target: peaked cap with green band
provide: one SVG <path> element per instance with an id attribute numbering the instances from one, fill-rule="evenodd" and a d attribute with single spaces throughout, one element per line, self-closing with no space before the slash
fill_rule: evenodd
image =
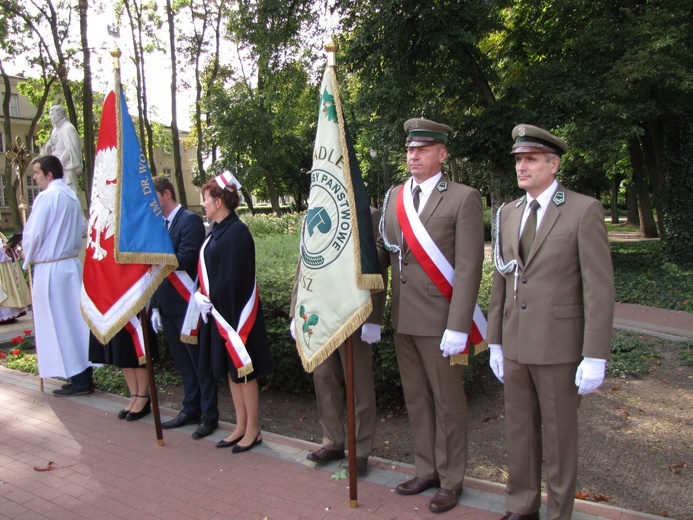
<path id="1" fill-rule="evenodd" d="M 447 144 L 450 136 L 454 131 L 450 126 L 422 118 L 414 118 L 406 121 L 404 125 L 404 129 L 407 133 L 407 137 L 405 145 L 408 147 L 419 147 L 426 146 L 437 143 Z"/>
<path id="2" fill-rule="evenodd" d="M 526 124 L 521 124 L 514 127 L 512 131 L 513 145 L 510 154 L 525 153 L 553 153 L 561 156 L 568 151 L 568 145 L 561 139 L 550 132 L 539 127 Z"/>

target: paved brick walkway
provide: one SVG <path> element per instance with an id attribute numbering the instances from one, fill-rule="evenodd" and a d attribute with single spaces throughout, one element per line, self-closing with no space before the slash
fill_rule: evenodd
<path id="1" fill-rule="evenodd" d="M 348 479 L 336 480 L 330 477 L 343 467 L 336 461 L 319 469 L 305 459 L 308 450 L 316 449 L 314 444 L 263 432 L 263 444 L 241 455 L 214 448 L 215 441 L 228 434 L 222 431 L 198 442 L 189 437 L 195 426 L 164 431 L 164 446 L 158 446 L 151 416 L 136 422 L 119 421 L 116 416 L 127 400 L 101 392 L 85 397 L 57 398 L 50 394 L 61 382 L 45 379 L 45 393 L 39 392 L 39 378 L 0 367 L 0 519 L 188 519 L 298 519 L 360 518 L 415 519 L 432 518 L 499 519 L 505 511 L 502 485 L 468 478 L 458 506 L 448 513 L 433 515 L 427 506 L 433 491 L 410 497 L 399 496 L 393 489 L 413 474 L 412 465 L 371 458 L 369 471 L 358 483 L 358 507 L 350 508 Z M 693 314 L 651 309 L 640 306 L 617 304 L 614 326 L 677 339 L 693 338 Z M 661 518 L 594 503 L 577 500 L 573 520 L 628 520 Z M 32 328 L 30 315 L 13 324 L 0 326 L 0 344 Z M 163 421 L 176 415 L 175 410 L 162 410 Z M 52 470 L 38 471 L 51 464 Z M 221 427 L 230 430 L 228 422 Z"/>
<path id="2" fill-rule="evenodd" d="M 499 519 L 504 511 L 503 485 L 468 479 L 459 506 L 442 516 L 429 513 L 427 506 L 433 491 L 410 497 L 399 496 L 393 488 L 413 474 L 412 466 L 373 458 L 368 473 L 358 483 L 358 508 L 350 508 L 348 480 L 334 480 L 331 475 L 342 468 L 337 461 L 319 469 L 305 459 L 307 451 L 317 447 L 313 444 L 263 432 L 263 444 L 241 455 L 214 448 L 214 442 L 228 433 L 220 431 L 209 438 L 196 441 L 189 437 L 195 426 L 164 431 L 164 446 L 158 446 L 151 416 L 136 422 L 119 421 L 116 415 L 126 402 L 123 398 L 100 392 L 84 397 L 56 398 L 50 392 L 61 383 L 51 379 L 45 380 L 45 393 L 40 392 L 37 377 L 0 367 L 0 519 L 150 519 L 294 519 L 361 518 L 415 519 L 432 518 Z M 573 518 L 577 520 L 659 518 L 598 504 L 578 501 Z M 164 419 L 175 416 L 174 410 L 161 410 Z M 41 471 L 50 464 L 53 470 Z"/>

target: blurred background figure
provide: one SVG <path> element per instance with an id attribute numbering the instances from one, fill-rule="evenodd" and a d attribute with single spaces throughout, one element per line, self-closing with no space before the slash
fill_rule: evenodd
<path id="1" fill-rule="evenodd" d="M 0 241 L 3 249 L 0 253 L 0 324 L 15 321 L 18 316 L 26 315 L 28 307 L 31 303 L 31 295 L 21 267 L 20 249 L 21 234 L 17 235 L 8 240 L 6 236 L 0 232 Z"/>

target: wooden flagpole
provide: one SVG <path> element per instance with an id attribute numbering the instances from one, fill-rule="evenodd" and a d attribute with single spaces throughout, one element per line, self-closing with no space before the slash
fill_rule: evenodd
<path id="1" fill-rule="evenodd" d="M 145 353 L 150 389 L 151 404 L 155 422 L 155 429 L 158 445 L 163 446 L 164 444 L 158 400 L 158 396 L 155 381 L 153 363 L 151 355 L 148 321 L 146 306 L 140 312 L 139 318 L 142 326 L 145 346 Z M 121 91 L 120 61 L 121 51 L 117 47 L 109 52 L 114 59 L 114 92 L 116 96 L 116 106 L 119 107 Z M 118 152 L 122 155 L 123 151 L 121 138 L 122 134 L 122 113 L 120 108 L 116 108 L 116 113 L 118 120 Z"/>
<path id="2" fill-rule="evenodd" d="M 164 446 L 163 433 L 158 400 L 158 396 L 154 373 L 154 369 L 150 345 L 151 345 L 148 322 L 149 317 L 145 306 L 140 313 L 140 321 L 142 325 L 144 339 L 146 360 L 150 389 L 150 394 L 152 410 L 154 418 L 157 442 L 159 446 Z"/>
<path id="3" fill-rule="evenodd" d="M 348 465 L 350 500 L 350 508 L 358 508 L 357 470 L 356 465 L 356 460 L 355 415 L 354 381 L 353 362 L 353 347 L 352 336 L 348 336 L 345 343 L 346 387 L 347 417 L 348 451 Z"/>
<path id="4" fill-rule="evenodd" d="M 357 470 L 356 465 L 355 411 L 354 386 L 353 361 L 353 347 L 351 335 L 345 340 L 345 373 L 345 378 L 347 409 L 348 462 L 350 505 L 351 508 L 358 508 Z M 328 67 L 332 67 L 336 71 L 336 57 L 337 45 L 333 38 L 324 48 L 327 53 Z M 344 154 L 348 151 L 344 150 Z"/>

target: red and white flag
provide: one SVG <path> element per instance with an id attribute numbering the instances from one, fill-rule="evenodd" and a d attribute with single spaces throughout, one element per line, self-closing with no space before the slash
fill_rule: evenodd
<path id="1" fill-rule="evenodd" d="M 141 148 L 120 87 L 119 77 L 115 79 L 116 88 L 107 94 L 104 104 L 97 145 L 91 203 L 89 211 L 89 224 L 81 300 L 82 313 L 90 328 L 99 341 L 106 343 L 138 313 L 166 276 L 175 270 L 178 264 L 158 201 L 147 162 Z"/>

